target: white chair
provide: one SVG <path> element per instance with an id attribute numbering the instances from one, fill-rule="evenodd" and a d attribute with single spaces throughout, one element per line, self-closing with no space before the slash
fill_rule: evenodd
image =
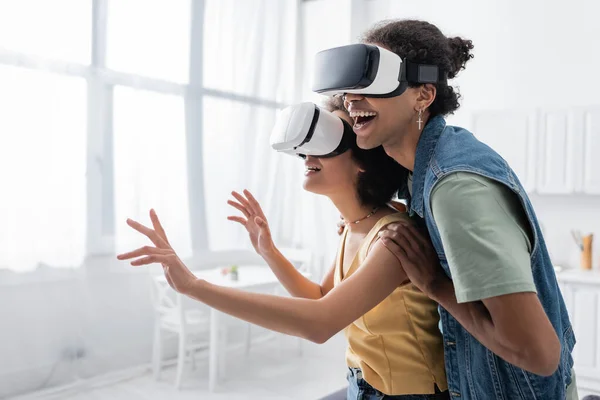
<path id="1" fill-rule="evenodd" d="M 164 332 L 178 335 L 177 369 L 175 383 L 177 389 L 181 388 L 186 360 L 190 357 L 195 370 L 195 351 L 208 349 L 209 317 L 207 310 L 202 310 L 200 304 L 194 304 L 184 296 L 174 291 L 165 280 L 161 279 L 162 274 L 151 274 L 152 298 L 156 316 L 155 321 L 153 351 L 152 363 L 154 378 L 159 379 L 162 366 L 162 345 Z M 223 375 L 225 364 L 224 360 L 225 352 L 220 355 L 224 358 L 220 360 L 221 371 Z M 221 340 L 226 341 L 226 328 L 220 333 Z"/>
<path id="2" fill-rule="evenodd" d="M 153 370 L 155 379 L 159 379 L 162 363 L 162 350 L 163 332 L 171 333 L 177 335 L 179 339 L 175 387 L 181 388 L 185 365 L 189 356 L 194 364 L 194 353 L 199 350 L 208 349 L 209 343 L 210 317 L 208 308 L 177 293 L 171 288 L 163 277 L 162 267 L 150 268 L 152 287 L 152 298 L 156 315 L 153 352 Z M 185 262 L 190 269 L 195 270 L 218 268 L 234 265 L 255 265 L 266 264 L 264 260 L 252 250 L 225 250 L 221 251 L 208 251 L 198 254 Z M 311 252 L 301 249 L 281 249 L 282 253 L 301 271 L 306 275 L 311 261 Z M 227 346 L 227 329 L 225 324 L 220 324 L 222 330 L 219 335 L 221 341 L 219 359 L 219 375 L 225 375 L 225 362 Z M 251 345 L 251 324 L 248 323 L 244 340 L 246 353 L 249 353 Z M 298 338 L 298 349 L 301 355 L 302 339 Z"/>
<path id="3" fill-rule="evenodd" d="M 234 250 L 210 251 L 202 253 L 190 260 L 190 264 L 199 269 L 205 269 L 230 266 L 235 265 L 259 265 L 263 264 L 266 266 L 265 260 L 253 250 L 244 250 L 232 249 Z M 249 353 L 251 345 L 251 339 L 252 324 L 247 322 L 247 328 L 244 339 L 246 355 Z"/>
<path id="4" fill-rule="evenodd" d="M 309 267 L 312 260 L 312 254 L 310 250 L 298 248 L 279 248 L 280 252 L 295 266 L 297 270 L 310 279 Z M 251 334 L 252 328 L 252 324 L 248 324 L 245 339 L 245 351 L 247 356 L 250 352 L 252 336 Z M 276 286 L 273 292 L 274 295 L 289 295 L 281 286 Z M 297 338 L 297 346 L 298 354 L 302 356 L 302 348 L 303 338 Z M 279 335 L 280 341 L 280 346 L 282 346 L 285 335 Z"/>
<path id="5" fill-rule="evenodd" d="M 178 334 L 179 340 L 175 386 L 179 389 L 182 382 L 186 360 L 190 356 L 195 369 L 195 360 L 194 355 L 196 351 L 208 349 L 209 345 L 210 316 L 208 308 L 197 302 L 193 301 L 171 289 L 167 282 L 159 278 L 163 276 L 162 267 L 155 267 L 150 270 L 152 281 L 152 295 L 156 316 L 153 352 L 153 370 L 155 379 L 159 379 L 162 361 L 162 332 Z M 232 249 L 220 251 L 208 251 L 202 252 L 185 261 L 186 265 L 193 270 L 198 270 L 225 267 L 233 265 L 249 265 L 263 264 L 264 260 L 253 251 Z M 221 340 L 219 359 L 219 375 L 225 375 L 227 347 L 227 329 L 226 324 L 220 324 L 221 330 L 219 336 Z"/>

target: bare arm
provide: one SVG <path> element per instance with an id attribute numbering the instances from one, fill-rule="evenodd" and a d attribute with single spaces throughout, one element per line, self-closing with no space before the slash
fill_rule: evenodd
<path id="1" fill-rule="evenodd" d="M 443 307 L 470 333 L 486 347 L 508 362 L 538 375 L 551 375 L 557 369 L 560 357 L 560 342 L 536 294 L 526 292 L 502 295 L 472 302 L 458 303 L 456 297 L 453 283 L 444 273 L 440 266 L 436 253 L 428 239 L 413 226 L 398 224 L 391 224 L 388 231 L 382 233 L 383 243 L 397 256 L 411 281 L 425 293 Z"/>
<path id="2" fill-rule="evenodd" d="M 461 303 L 457 302 L 453 285 L 449 279 L 445 279 L 430 292 L 430 297 L 436 301 L 458 320 L 460 324 L 485 346 L 510 363 L 537 374 L 547 376 L 551 375 L 556 371 L 560 358 L 560 345 L 557 336 L 540 303 L 536 293 L 521 293 L 509 294 L 473 302 Z"/>
<path id="3" fill-rule="evenodd" d="M 170 245 L 156 214 L 151 210 L 150 215 L 154 229 L 149 228 L 133 220 L 127 220 L 129 226 L 148 237 L 156 247 L 146 246 L 117 256 L 121 260 L 131 260 L 133 266 L 161 263 L 168 283 L 175 290 L 230 315 L 275 331 L 302 337 L 318 343 L 322 343 L 377 305 L 400 285 L 406 282 L 406 275 L 400 266 L 398 259 L 378 241 L 372 247 L 367 259 L 354 274 L 319 299 L 308 299 L 281 297 L 248 292 L 217 286 L 196 278 L 180 259 Z"/>
<path id="4" fill-rule="evenodd" d="M 281 253 L 274 244 L 266 217 L 259 203 L 249 190 L 244 190 L 243 195 L 234 191 L 232 194 L 235 200 L 229 200 L 228 204 L 242 212 L 243 216 L 229 216 L 228 219 L 244 226 L 257 253 L 263 257 L 278 279 L 292 296 L 313 299 L 321 298 L 333 285 L 333 279 L 325 279 L 321 285 L 314 282 L 302 275 Z"/>
<path id="5" fill-rule="evenodd" d="M 333 288 L 333 271 L 335 262 L 330 268 L 320 285 L 304 276 L 295 268 L 293 264 L 282 255 L 280 251 L 275 248 L 273 253 L 263 254 L 263 257 L 278 279 L 290 294 L 295 297 L 300 297 L 310 299 L 318 299 L 322 297 Z"/>
<path id="6" fill-rule="evenodd" d="M 272 330 L 304 338 L 317 343 L 322 343 L 377 305 L 406 280 L 406 276 L 395 257 L 378 241 L 372 248 L 366 260 L 353 275 L 331 290 L 321 299 L 307 299 L 291 298 L 239 291 L 234 289 L 216 286 L 198 279 L 185 294 L 225 313 Z M 355 294 L 361 292 L 361 297 Z"/>

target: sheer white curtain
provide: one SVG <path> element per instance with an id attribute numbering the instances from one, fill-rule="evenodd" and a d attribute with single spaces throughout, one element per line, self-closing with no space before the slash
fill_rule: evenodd
<path id="1" fill-rule="evenodd" d="M 0 66 L 0 109 L 2 114 L 0 124 L 0 267 L 20 272 L 33 270 L 41 264 L 57 267 L 72 267 L 79 266 L 84 257 L 86 220 L 85 215 L 86 181 L 85 177 L 86 163 L 86 85 L 84 79 L 68 78 L 44 72 L 32 71 L 9 66 Z"/>
<path id="2" fill-rule="evenodd" d="M 0 289 L 0 397 L 63 384 L 149 363 L 151 354 L 153 314 L 146 271 L 116 261 L 113 253 L 102 257 L 85 253 L 91 229 L 115 244 L 113 251 L 129 249 L 147 242 L 125 225 L 125 217 L 147 220 L 147 210 L 153 206 L 161 216 L 173 244 L 183 258 L 190 256 L 190 210 L 199 204 L 189 204 L 188 147 L 182 85 L 186 85 L 189 65 L 190 0 L 136 1 L 95 1 L 106 6 L 107 26 L 106 68 L 97 73 L 86 65 L 90 64 L 91 1 L 62 0 L 44 8 L 46 19 L 38 17 L 33 0 L 0 0 Z M 206 0 L 204 31 L 204 86 L 210 90 L 203 98 L 203 161 L 209 244 L 212 249 L 250 247 L 244 228 L 225 220 L 233 211 L 226 203 L 231 190 L 251 189 L 264 206 L 278 246 L 307 246 L 316 253 L 316 275 L 327 252 L 328 264 L 337 245 L 336 215 L 327 199 L 302 191 L 303 161 L 272 151 L 268 142 L 278 105 L 296 103 L 298 0 Z M 87 106 L 87 90 L 97 90 L 82 77 L 98 78 L 108 93 L 101 112 Z M 5 268 L 24 271 L 35 269 L 40 263 L 54 267 L 82 267 L 63 271 L 48 267 L 28 274 L 3 273 Z M 103 189 L 101 201 L 87 197 L 92 180 Z M 4 278 L 15 275 L 36 278 L 25 284 Z M 100 203 L 102 217 L 91 218 L 90 211 Z M 50 65 L 62 65 L 57 74 L 44 71 Z M 111 126 L 106 132 L 92 129 L 96 123 Z M 22 55 L 29 68 L 19 67 Z M 23 20 L 22 26 L 10 21 Z"/>
<path id="3" fill-rule="evenodd" d="M 121 87 L 116 87 L 114 94 L 114 127 L 115 213 L 116 219 L 115 224 L 116 252 L 121 253 L 147 244 L 147 239 L 125 224 L 127 217 L 149 224 L 148 211 L 153 207 L 161 219 L 172 243 L 182 258 L 191 256 L 191 248 L 189 222 L 188 183 L 186 149 L 186 138 L 184 122 L 184 102 L 182 97 L 154 93 Z"/>
<path id="4" fill-rule="evenodd" d="M 191 243 L 189 221 L 188 184 L 184 106 L 184 97 L 118 86 L 114 88 L 113 105 L 113 133 L 114 163 L 115 245 L 117 254 L 148 243 L 143 237 L 126 225 L 125 220 L 129 217 L 149 224 L 148 210 L 155 208 L 169 235 L 169 239 L 182 258 L 191 256 Z M 107 24 L 107 47 L 106 62 L 110 69 L 168 81 L 187 83 L 189 67 L 190 23 L 190 0 L 157 1 L 129 0 L 109 2 Z"/>
<path id="5" fill-rule="evenodd" d="M 278 153 L 270 149 L 269 136 L 278 110 L 271 106 L 207 97 L 204 101 L 204 150 L 205 186 L 209 240 L 211 249 L 250 247 L 247 235 L 242 227 L 226 220 L 226 216 L 239 213 L 226 204 L 232 190 L 250 189 L 261 203 L 270 223 L 276 243 L 281 246 L 300 246 L 310 248 L 315 255 L 316 274 L 321 273 L 322 257 L 331 258 L 337 244 L 335 221 L 336 216 L 327 200 L 304 192 L 302 186 L 304 167 L 302 160 Z M 302 78 L 298 69 L 304 66 L 298 58 L 298 2 L 294 0 L 254 0 L 241 2 L 233 0 L 208 0 L 206 4 L 204 85 L 210 88 L 287 104 L 297 102 L 300 97 L 295 80 Z"/>

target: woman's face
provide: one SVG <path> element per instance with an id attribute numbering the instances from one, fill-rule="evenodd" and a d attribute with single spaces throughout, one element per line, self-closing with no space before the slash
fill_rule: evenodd
<path id="1" fill-rule="evenodd" d="M 320 158 L 312 156 L 307 156 L 305 160 L 306 171 L 303 186 L 305 190 L 318 194 L 324 195 L 328 195 L 339 192 L 347 193 L 356 191 L 356 185 L 358 174 L 361 171 L 359 166 L 352 157 L 351 149 L 337 156 L 326 158 Z M 332 113 L 351 124 L 353 123 L 348 114 L 342 111 L 335 111 Z"/>
<path id="2" fill-rule="evenodd" d="M 414 123 L 415 113 L 415 89 L 408 88 L 402 95 L 390 98 L 371 98 L 355 94 L 347 94 L 345 100 L 344 104 L 352 118 L 353 129 L 357 136 L 357 143 L 360 148 L 365 149 L 370 149 L 393 142 L 396 137 L 401 133 L 406 131 L 409 126 Z"/>
<path id="3" fill-rule="evenodd" d="M 346 94 L 344 104 L 352 119 L 353 128 L 357 136 L 357 145 L 363 149 L 371 149 L 378 146 L 392 143 L 411 126 L 415 124 L 417 104 L 420 93 L 420 88 L 408 88 L 402 95 L 389 98 L 374 98 L 356 94 Z M 380 44 L 375 45 L 382 47 L 387 47 Z"/>

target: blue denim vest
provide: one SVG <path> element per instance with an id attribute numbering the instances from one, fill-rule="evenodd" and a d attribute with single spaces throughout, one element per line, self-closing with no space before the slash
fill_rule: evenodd
<path id="1" fill-rule="evenodd" d="M 435 183 L 452 172 L 463 171 L 478 174 L 502 183 L 516 193 L 521 200 L 532 228 L 534 239 L 531 261 L 533 276 L 541 303 L 560 340 L 562 351 L 559 367 L 552 376 L 544 377 L 530 373 L 504 361 L 482 345 L 472 336 L 443 307 L 439 307 L 444 342 L 445 360 L 449 390 L 453 398 L 468 400 L 520 400 L 564 400 L 566 393 L 566 387 L 571 381 L 572 355 L 575 339 L 565 305 L 557 283 L 556 277 L 535 213 L 528 197 L 517 177 L 505 160 L 489 147 L 476 139 L 473 134 L 462 128 L 447 126 L 443 118 L 438 116 L 431 119 L 424 128 L 417 147 L 413 176 L 412 198 L 410 202 L 410 216 L 418 215 L 425 223 L 444 270 L 451 279 L 451 275 L 439 233 L 432 214 L 430 196 Z"/>

